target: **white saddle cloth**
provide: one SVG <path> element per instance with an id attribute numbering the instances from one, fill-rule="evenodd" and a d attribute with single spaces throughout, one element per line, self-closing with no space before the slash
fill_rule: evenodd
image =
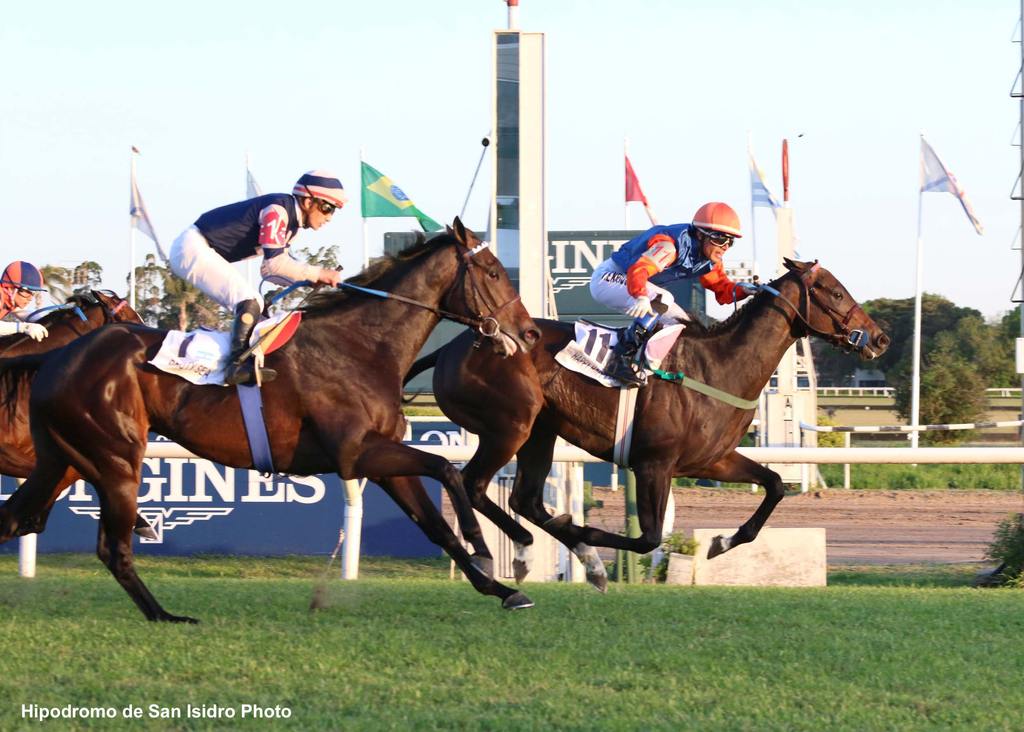
<path id="1" fill-rule="evenodd" d="M 569 342 L 555 357 L 556 361 L 564 367 L 588 377 L 604 386 L 618 388 L 622 386 L 618 381 L 609 376 L 605 372 L 618 339 L 618 329 L 586 321 L 575 321 L 575 340 Z M 684 323 L 665 327 L 653 335 L 647 342 L 645 349 L 645 359 L 649 372 L 660 367 L 662 361 L 684 329 Z"/>
<path id="2" fill-rule="evenodd" d="M 199 385 L 212 384 L 224 385 L 224 376 L 230 350 L 230 333 L 199 328 L 194 331 L 179 331 L 173 330 L 168 332 L 158 353 L 149 363 L 163 371 L 173 374 Z M 264 332 L 278 324 L 291 313 L 283 313 L 258 323 L 250 339 L 250 345 L 256 343 Z M 258 347 L 253 354 L 258 366 L 263 366 L 263 352 Z"/>

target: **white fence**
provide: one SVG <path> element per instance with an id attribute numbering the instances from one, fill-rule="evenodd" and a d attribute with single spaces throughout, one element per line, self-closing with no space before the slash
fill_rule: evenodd
<path id="1" fill-rule="evenodd" d="M 825 464 L 919 464 L 934 463 L 957 464 L 1024 464 L 1024 447 L 995 447 L 985 448 L 963 447 L 890 448 L 868 447 L 844 448 L 788 447 L 740 447 L 737 451 L 759 463 Z M 345 579 L 357 579 L 361 533 L 363 481 L 345 480 L 346 498 L 345 535 L 342 575 Z M 442 456 L 453 462 L 467 462 L 476 451 L 476 446 L 432 446 L 417 445 L 418 449 Z M 19 568 L 21 576 L 35 576 L 35 534 L 21 537 L 19 549 Z M 148 445 L 146 458 L 195 458 L 199 456 L 174 443 L 159 442 Z M 604 462 L 579 448 L 559 443 L 554 452 L 554 463 Z M 573 491 L 579 491 L 582 500 L 582 480 L 573 482 Z M 575 505 L 577 496 L 570 500 Z"/>

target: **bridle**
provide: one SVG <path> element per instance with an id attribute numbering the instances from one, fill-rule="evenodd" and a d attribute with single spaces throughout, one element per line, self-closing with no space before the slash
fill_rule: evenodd
<path id="1" fill-rule="evenodd" d="M 860 305 L 855 302 L 843 312 L 821 298 L 818 294 L 817 278 L 822 268 L 816 260 L 812 266 L 802 272 L 799 277 L 802 290 L 803 312 L 783 297 L 775 288 L 765 285 L 760 287 L 770 292 L 778 299 L 792 309 L 795 315 L 805 325 L 809 332 L 822 338 L 839 347 L 852 350 L 861 350 L 868 345 L 869 336 L 866 330 L 849 328 L 850 321 L 858 314 L 864 314 Z M 827 333 L 813 326 L 809 319 L 811 301 L 830 318 L 835 328 L 835 332 Z"/>
<path id="2" fill-rule="evenodd" d="M 521 299 L 518 294 L 506 302 L 490 309 L 485 314 L 479 304 L 486 302 L 476 278 L 479 266 L 473 263 L 474 256 L 488 247 L 487 242 L 483 242 L 472 248 L 467 247 L 456 239 L 456 250 L 459 261 L 459 268 L 453 283 L 440 299 L 442 303 L 450 300 L 456 287 L 462 284 L 463 302 L 466 311 L 477 313 L 472 316 L 464 315 L 394 293 L 365 287 L 347 282 L 338 283 L 339 288 L 345 289 L 386 299 L 390 299 L 433 312 L 441 318 L 466 325 L 477 331 L 482 338 L 497 338 L 502 334 L 517 340 L 514 336 L 503 331 L 496 317 L 504 309 Z M 468 279 L 476 307 L 471 307 L 465 284 Z"/>

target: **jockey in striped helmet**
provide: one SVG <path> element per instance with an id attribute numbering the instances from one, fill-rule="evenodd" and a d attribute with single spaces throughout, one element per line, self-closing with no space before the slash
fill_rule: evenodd
<path id="1" fill-rule="evenodd" d="M 711 202 L 699 207 L 691 223 L 655 226 L 627 242 L 594 270 L 590 286 L 592 297 L 608 307 L 636 319 L 617 343 L 607 373 L 628 388 L 644 385 L 642 373 L 635 362 L 659 317 L 653 310 L 651 301 L 658 297 L 667 309 L 661 317 L 668 324 L 690 319 L 669 291 L 660 286 L 678 279 L 697 278 L 703 287 L 713 292 L 720 304 L 738 302 L 750 294 L 742 284 L 735 283 L 726 275 L 722 261 L 723 255 L 741 235 L 739 216 L 731 207 L 721 202 Z"/>
<path id="2" fill-rule="evenodd" d="M 203 214 L 175 240 L 171 249 L 169 263 L 172 271 L 225 307 L 232 309 L 235 317 L 231 334 L 231 355 L 225 378 L 227 384 L 248 383 L 255 377 L 252 361 L 240 359 L 263 308 L 263 300 L 257 289 L 231 263 L 262 254 L 261 275 L 276 282 L 308 281 L 337 286 L 341 280 L 341 272 L 297 261 L 286 253 L 300 228 L 320 229 L 347 202 L 348 197 L 339 179 L 328 171 L 314 170 L 301 175 L 290 193 L 268 194 L 217 208 Z M 261 381 L 270 381 L 277 375 L 272 369 L 262 369 Z"/>
<path id="3" fill-rule="evenodd" d="M 25 261 L 14 261 L 7 266 L 0 275 L 0 336 L 20 333 L 24 333 L 38 342 L 48 336 L 48 331 L 42 324 L 30 322 L 22 322 L 20 312 L 33 300 L 33 293 L 45 291 L 43 276 L 37 267 Z M 6 320 L 8 315 L 19 319 L 15 321 Z"/>

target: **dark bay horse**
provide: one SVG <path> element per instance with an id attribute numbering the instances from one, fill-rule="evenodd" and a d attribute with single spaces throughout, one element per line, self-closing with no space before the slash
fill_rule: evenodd
<path id="1" fill-rule="evenodd" d="M 472 345 L 465 333 L 415 364 L 405 381 L 434 366 L 434 393 L 440 407 L 451 420 L 480 436 L 479 448 L 462 473 L 473 505 L 515 541 L 517 558 L 514 563 L 517 581 L 526 576 L 526 549 L 532 542 L 531 534 L 487 498 L 485 491 L 496 470 L 517 456 L 517 471 L 509 506 L 562 542 L 586 564 L 588 581 L 603 590 L 607 579 L 594 545 L 647 553 L 659 545 L 672 477 L 679 476 L 758 484 L 766 489 L 761 505 L 731 538 L 717 537 L 708 553 L 710 558 L 755 538 L 785 491 L 777 473 L 735 452 L 753 417 L 753 411 L 740 409 L 665 380 L 652 378 L 638 396 L 629 464 L 636 474 L 640 537 L 632 539 L 587 526 L 575 526 L 567 513 L 553 518 L 543 506 L 543 488 L 558 435 L 604 460 L 612 461 L 618 393 L 559 365 L 553 358 L 574 335 L 573 324 L 538 319 L 543 335 L 540 347 L 502 362 Z M 771 284 L 778 296 L 764 290 L 725 321 L 707 330 L 689 325 L 661 366 L 667 372 L 678 372 L 744 399 L 756 399 L 791 344 L 809 333 L 873 359 L 885 351 L 890 341 L 832 274 L 817 264 L 787 261 L 787 273 Z"/>
<path id="2" fill-rule="evenodd" d="M 45 353 L 65 345 L 73 340 L 106 324 L 118 322 L 142 323 L 141 319 L 125 300 L 111 292 L 93 290 L 88 292 L 72 295 L 64 305 L 54 307 L 37 321 L 47 328 L 49 335 L 41 341 L 36 342 L 23 333 L 0 338 L 0 358 Z M 36 458 L 29 429 L 29 392 L 27 383 L 22 383 L 7 394 L 0 394 L 3 403 L 0 407 L 0 474 L 26 479 L 35 464 Z M 26 494 L 21 494 L 18 499 L 8 503 L 9 510 L 16 511 L 25 517 L 18 528 L 18 535 L 42 531 L 52 501 L 42 506 L 17 506 Z M 72 467 L 61 480 L 54 497 L 81 477 Z"/>
<path id="3" fill-rule="evenodd" d="M 337 473 L 344 479 L 367 477 L 380 485 L 435 543 L 447 551 L 479 592 L 500 597 L 506 609 L 533 605 L 522 593 L 501 585 L 478 569 L 415 476 L 426 475 L 441 481 L 451 496 L 463 526 L 476 523 L 458 471 L 446 460 L 401 444 L 405 422 L 401 410 L 401 380 L 441 315 L 473 324 L 499 350 L 528 350 L 541 336 L 496 257 L 456 220 L 451 230 L 379 261 L 348 282 L 396 295 L 384 300 L 337 290 L 315 292 L 304 309 L 302 324 L 291 341 L 267 357 L 267 366 L 277 370 L 279 378 L 263 387 L 264 412 L 276 469 L 291 474 Z M 140 579 L 133 566 L 131 531 L 148 431 L 157 431 L 204 458 L 241 469 L 253 466 L 235 390 L 212 385 L 197 386 L 147 365 L 164 340 L 165 331 L 118 324 L 75 341 L 41 364 L 0 363 L 14 379 L 34 377 L 30 403 L 31 429 L 38 460 L 22 491 L 48 496 L 71 466 L 95 486 L 101 509 L 97 554 L 149 620 L 196 622 L 164 611 Z M 11 538 L 16 521 L 0 509 L 0 541 Z"/>

